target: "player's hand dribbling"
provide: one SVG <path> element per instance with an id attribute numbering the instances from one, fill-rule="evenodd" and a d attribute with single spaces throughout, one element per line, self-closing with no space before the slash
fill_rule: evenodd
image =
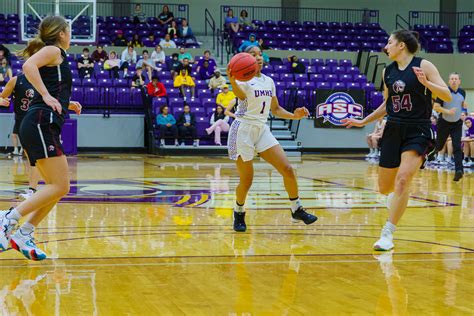
<path id="1" fill-rule="evenodd" d="M 294 114 L 294 119 L 298 120 L 306 117 L 309 116 L 309 112 L 307 108 L 303 107 L 301 107 L 296 109 L 295 110 L 293 114 Z"/>
<path id="2" fill-rule="evenodd" d="M 417 77 L 417 78 L 422 85 L 427 86 L 428 84 L 428 80 L 425 73 L 423 69 L 419 67 L 412 67 L 412 68 L 414 72 Z"/>
<path id="3" fill-rule="evenodd" d="M 230 82 L 235 82 L 235 78 L 232 74 L 231 71 L 230 66 L 228 66 L 226 71 L 227 77 L 228 77 Z"/>
<path id="4" fill-rule="evenodd" d="M 62 107 L 59 101 L 55 98 L 48 94 L 43 96 L 43 101 L 55 111 L 59 113 L 60 115 L 62 112 Z"/>
<path id="5" fill-rule="evenodd" d="M 82 110 L 82 106 L 79 102 L 75 101 L 70 101 L 68 108 L 68 109 L 73 111 L 78 115 L 80 115 Z"/>
<path id="6" fill-rule="evenodd" d="M 9 107 L 10 104 L 9 99 L 5 98 L 0 98 L 0 106 Z"/>
<path id="7" fill-rule="evenodd" d="M 347 128 L 356 127 L 362 127 L 366 125 L 365 121 L 364 120 L 360 120 L 351 118 L 346 118 L 341 120 L 342 124 L 343 122 L 342 126 L 346 126 Z"/>

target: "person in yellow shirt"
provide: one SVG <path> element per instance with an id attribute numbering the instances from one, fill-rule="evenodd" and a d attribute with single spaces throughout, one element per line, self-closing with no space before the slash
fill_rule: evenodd
<path id="1" fill-rule="evenodd" d="M 227 84 L 223 84 L 221 88 L 222 88 L 222 92 L 220 92 L 217 96 L 216 100 L 216 104 L 223 106 L 225 108 L 229 105 L 230 101 L 236 98 L 235 93 L 234 95 L 233 91 L 229 91 L 229 87 Z"/>
<path id="2" fill-rule="evenodd" d="M 185 102 L 186 100 L 185 88 L 189 87 L 191 91 L 191 100 L 194 100 L 195 94 L 195 84 L 192 77 L 190 75 L 185 68 L 183 68 L 174 80 L 174 86 L 175 88 L 179 88 L 182 95 L 184 99 Z"/>

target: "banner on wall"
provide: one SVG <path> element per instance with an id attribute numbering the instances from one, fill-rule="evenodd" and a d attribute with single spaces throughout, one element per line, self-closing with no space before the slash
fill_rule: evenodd
<path id="1" fill-rule="evenodd" d="M 361 89 L 340 90 L 324 89 L 318 89 L 316 92 L 316 104 L 314 124 L 315 128 L 345 128 L 342 124 L 341 120 L 345 118 L 355 118 L 359 119 L 364 117 L 365 91 Z"/>

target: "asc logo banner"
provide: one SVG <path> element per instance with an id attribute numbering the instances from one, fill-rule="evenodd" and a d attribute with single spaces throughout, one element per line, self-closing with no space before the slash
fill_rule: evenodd
<path id="1" fill-rule="evenodd" d="M 316 105 L 315 126 L 317 128 L 333 128 L 342 127 L 342 123 L 341 120 L 345 118 L 364 118 L 364 108 L 362 104 L 365 104 L 365 95 L 364 90 L 360 90 L 338 91 L 322 89 L 316 91 L 316 99 L 317 107 Z"/>

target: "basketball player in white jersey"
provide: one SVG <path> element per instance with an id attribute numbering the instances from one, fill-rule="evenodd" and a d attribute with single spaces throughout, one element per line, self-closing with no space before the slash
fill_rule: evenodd
<path id="1" fill-rule="evenodd" d="M 229 132 L 228 147 L 229 157 L 236 162 L 240 178 L 240 182 L 236 189 L 236 204 L 234 208 L 234 230 L 238 232 L 246 232 L 245 213 L 244 204 L 253 180 L 253 159 L 256 151 L 265 160 L 275 167 L 284 179 L 284 184 L 291 203 L 291 213 L 294 220 L 301 220 L 306 224 L 310 224 L 316 221 L 317 217 L 308 213 L 302 206 L 299 198 L 297 181 L 295 173 L 282 148 L 277 141 L 266 124 L 270 109 L 274 116 L 286 119 L 298 120 L 308 116 L 309 112 L 305 107 L 297 108 L 293 114 L 280 107 L 276 94 L 275 85 L 271 78 L 261 73 L 263 62 L 262 53 L 258 46 L 249 47 L 246 51 L 256 58 L 258 65 L 258 71 L 255 77 L 245 82 L 237 81 L 233 76 L 229 67 L 227 73 L 234 92 L 239 100 L 236 112 L 232 115 L 235 119 L 230 128 Z M 234 107 L 233 102 L 228 107 Z"/>

